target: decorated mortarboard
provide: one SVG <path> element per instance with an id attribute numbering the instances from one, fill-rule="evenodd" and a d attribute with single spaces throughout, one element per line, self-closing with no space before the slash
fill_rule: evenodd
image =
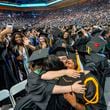
<path id="1" fill-rule="evenodd" d="M 87 46 L 90 50 L 90 51 L 98 53 L 96 52 L 98 52 L 102 50 L 107 42 L 101 37 L 92 37 L 91 42 L 90 40 L 87 44 Z"/>
<path id="2" fill-rule="evenodd" d="M 102 54 L 95 53 L 91 53 L 91 55 L 87 55 L 86 58 L 87 62 L 94 62 L 95 64 L 99 62 L 104 61 L 105 58 L 106 60 L 106 56 Z"/>
<path id="3" fill-rule="evenodd" d="M 33 52 L 29 59 L 30 62 L 36 61 L 42 59 L 47 58 L 49 54 L 49 48 L 45 48 L 43 49 L 37 50 Z"/>

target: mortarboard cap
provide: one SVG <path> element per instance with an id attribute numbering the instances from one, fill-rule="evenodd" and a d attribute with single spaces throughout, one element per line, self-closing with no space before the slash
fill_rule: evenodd
<path id="1" fill-rule="evenodd" d="M 67 56 L 66 49 L 66 48 L 59 46 L 61 47 L 57 46 L 52 46 L 54 47 L 50 48 L 49 53 L 52 54 L 56 55 L 57 56 Z"/>
<path id="2" fill-rule="evenodd" d="M 49 48 L 45 48 L 43 49 L 37 50 L 33 52 L 29 59 L 30 62 L 35 61 L 42 59 L 47 58 L 49 54 Z"/>
<path id="3" fill-rule="evenodd" d="M 103 49 L 104 45 L 105 47 L 106 41 L 101 37 L 92 37 L 91 42 L 90 40 L 87 44 L 87 48 L 88 46 L 90 48 L 92 52 L 96 52 L 96 53 Z"/>
<path id="4" fill-rule="evenodd" d="M 53 48 L 51 48 L 49 53 L 52 54 L 56 55 L 57 56 L 66 56 L 71 59 L 75 59 L 76 57 L 75 51 L 73 49 L 61 47 L 62 46 L 57 46 Z"/>

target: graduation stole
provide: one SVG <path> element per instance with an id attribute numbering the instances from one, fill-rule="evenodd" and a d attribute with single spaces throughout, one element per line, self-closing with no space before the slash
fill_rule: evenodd
<path id="1" fill-rule="evenodd" d="M 42 75 L 45 71 L 42 71 L 42 69 L 37 69 L 33 72 L 38 75 Z"/>
<path id="2" fill-rule="evenodd" d="M 94 104 L 98 103 L 99 99 L 99 86 L 97 80 L 93 77 L 88 77 L 88 78 L 84 80 L 84 85 L 87 85 L 88 82 L 91 81 L 93 82 L 96 88 L 96 92 L 93 98 L 89 100 L 89 99 L 86 98 L 86 93 L 83 94 L 83 97 L 86 102 L 86 106 L 88 104 Z M 85 71 L 81 62 L 78 52 L 76 50 L 76 59 L 78 67 L 77 70 L 83 72 L 84 74 L 88 74 L 89 72 L 90 71 Z"/>

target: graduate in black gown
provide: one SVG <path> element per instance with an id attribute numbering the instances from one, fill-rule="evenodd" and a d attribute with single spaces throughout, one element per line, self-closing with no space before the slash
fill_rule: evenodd
<path id="1" fill-rule="evenodd" d="M 41 75 L 42 75 L 47 71 L 52 71 L 59 70 L 64 68 L 64 64 L 56 57 L 55 56 L 51 56 L 47 58 L 48 55 L 47 50 L 49 49 L 44 49 L 36 51 L 35 51 L 31 57 L 30 58 L 31 61 L 34 61 L 35 64 L 37 64 L 37 66 L 33 73 L 29 74 L 28 76 L 26 89 L 30 97 L 27 98 L 27 101 L 32 101 L 27 105 L 24 107 L 28 108 L 29 108 L 33 110 L 35 109 L 36 110 L 74 110 L 72 106 L 64 99 L 63 93 L 73 92 L 80 93 L 84 93 L 85 89 L 85 86 L 80 84 L 77 82 L 76 82 L 73 84 L 66 86 L 61 86 L 57 85 L 58 79 L 50 80 L 45 80 L 41 79 Z M 17 109 L 18 106 L 17 105 L 15 110 L 20 110 L 22 109 Z M 31 103 L 34 103 L 34 106 L 32 106 L 33 104 Z M 62 74 L 62 76 L 64 75 L 66 74 Z M 83 110 L 85 109 L 81 109 L 79 110 Z M 22 108 L 24 109 L 26 108 Z"/>
<path id="2" fill-rule="evenodd" d="M 70 78 L 66 76 L 65 77 L 61 77 L 60 81 L 59 79 L 59 84 L 62 85 L 68 85 L 74 82 L 74 81 L 81 80 L 82 80 L 82 84 L 86 84 L 86 88 L 87 88 L 85 95 L 85 96 L 80 94 L 76 94 L 76 98 L 78 102 L 84 105 L 85 105 L 86 109 L 89 110 L 106 110 L 106 106 L 104 98 L 103 90 L 100 85 L 97 79 L 94 75 L 93 76 L 89 70 L 89 72 L 85 71 L 86 72 L 81 72 L 81 74 L 80 78 Z M 54 54 L 56 54 L 64 63 L 65 65 L 65 60 L 62 58 L 67 55 L 65 54 L 68 53 L 68 56 L 72 56 L 71 58 L 73 58 L 74 54 L 69 52 L 64 51 L 67 49 L 65 49 L 60 47 L 59 49 L 59 47 L 54 50 Z M 72 59 L 70 59 L 69 63 L 66 63 L 66 66 L 70 69 L 77 69 L 76 62 L 73 62 Z M 94 99 L 93 97 L 96 95 L 96 96 Z M 91 80 L 92 78 L 92 82 Z"/>
<path id="3" fill-rule="evenodd" d="M 11 87 L 19 82 L 20 82 L 19 74 L 19 70 L 17 69 L 19 69 L 17 64 L 18 64 L 14 54 L 11 45 L 10 47 L 10 42 L 7 38 L 6 35 L 12 32 L 9 28 L 7 28 L 3 30 L 0 34 L 0 90 L 5 89 L 10 89 Z"/>
<path id="4" fill-rule="evenodd" d="M 104 89 L 105 81 L 106 77 L 110 75 L 110 68 L 107 60 L 108 60 L 106 56 L 105 56 L 103 51 L 101 50 L 104 50 L 105 47 L 107 42 L 104 40 L 104 38 L 98 36 L 94 37 L 93 37 L 90 42 L 87 43 L 87 47 L 91 48 L 88 50 L 90 50 L 89 54 L 86 54 L 85 57 L 86 62 L 85 66 L 89 67 L 94 75 L 96 76 L 99 82 L 103 89 Z"/>

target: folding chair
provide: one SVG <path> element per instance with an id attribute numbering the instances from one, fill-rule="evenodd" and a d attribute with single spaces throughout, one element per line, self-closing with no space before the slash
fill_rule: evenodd
<path id="1" fill-rule="evenodd" d="M 9 91 L 6 89 L 2 90 L 0 92 L 0 101 L 2 101 L 8 98 L 9 98 L 12 105 L 12 101 Z M 13 108 L 10 109 L 13 110 Z M 0 110 L 1 110 L 1 109 L 0 108 Z"/>
<path id="2" fill-rule="evenodd" d="M 19 93 L 24 90 L 25 90 L 25 87 L 27 83 L 27 80 L 25 80 L 11 87 L 10 92 L 12 102 L 13 108 L 15 108 L 16 102 L 14 98 L 14 94 L 15 95 Z"/>
<path id="3" fill-rule="evenodd" d="M 4 89 L 5 90 L 1 90 L 0 93 L 0 101 L 2 101 L 6 99 L 6 98 L 10 98 L 10 94 L 8 90 Z"/>

